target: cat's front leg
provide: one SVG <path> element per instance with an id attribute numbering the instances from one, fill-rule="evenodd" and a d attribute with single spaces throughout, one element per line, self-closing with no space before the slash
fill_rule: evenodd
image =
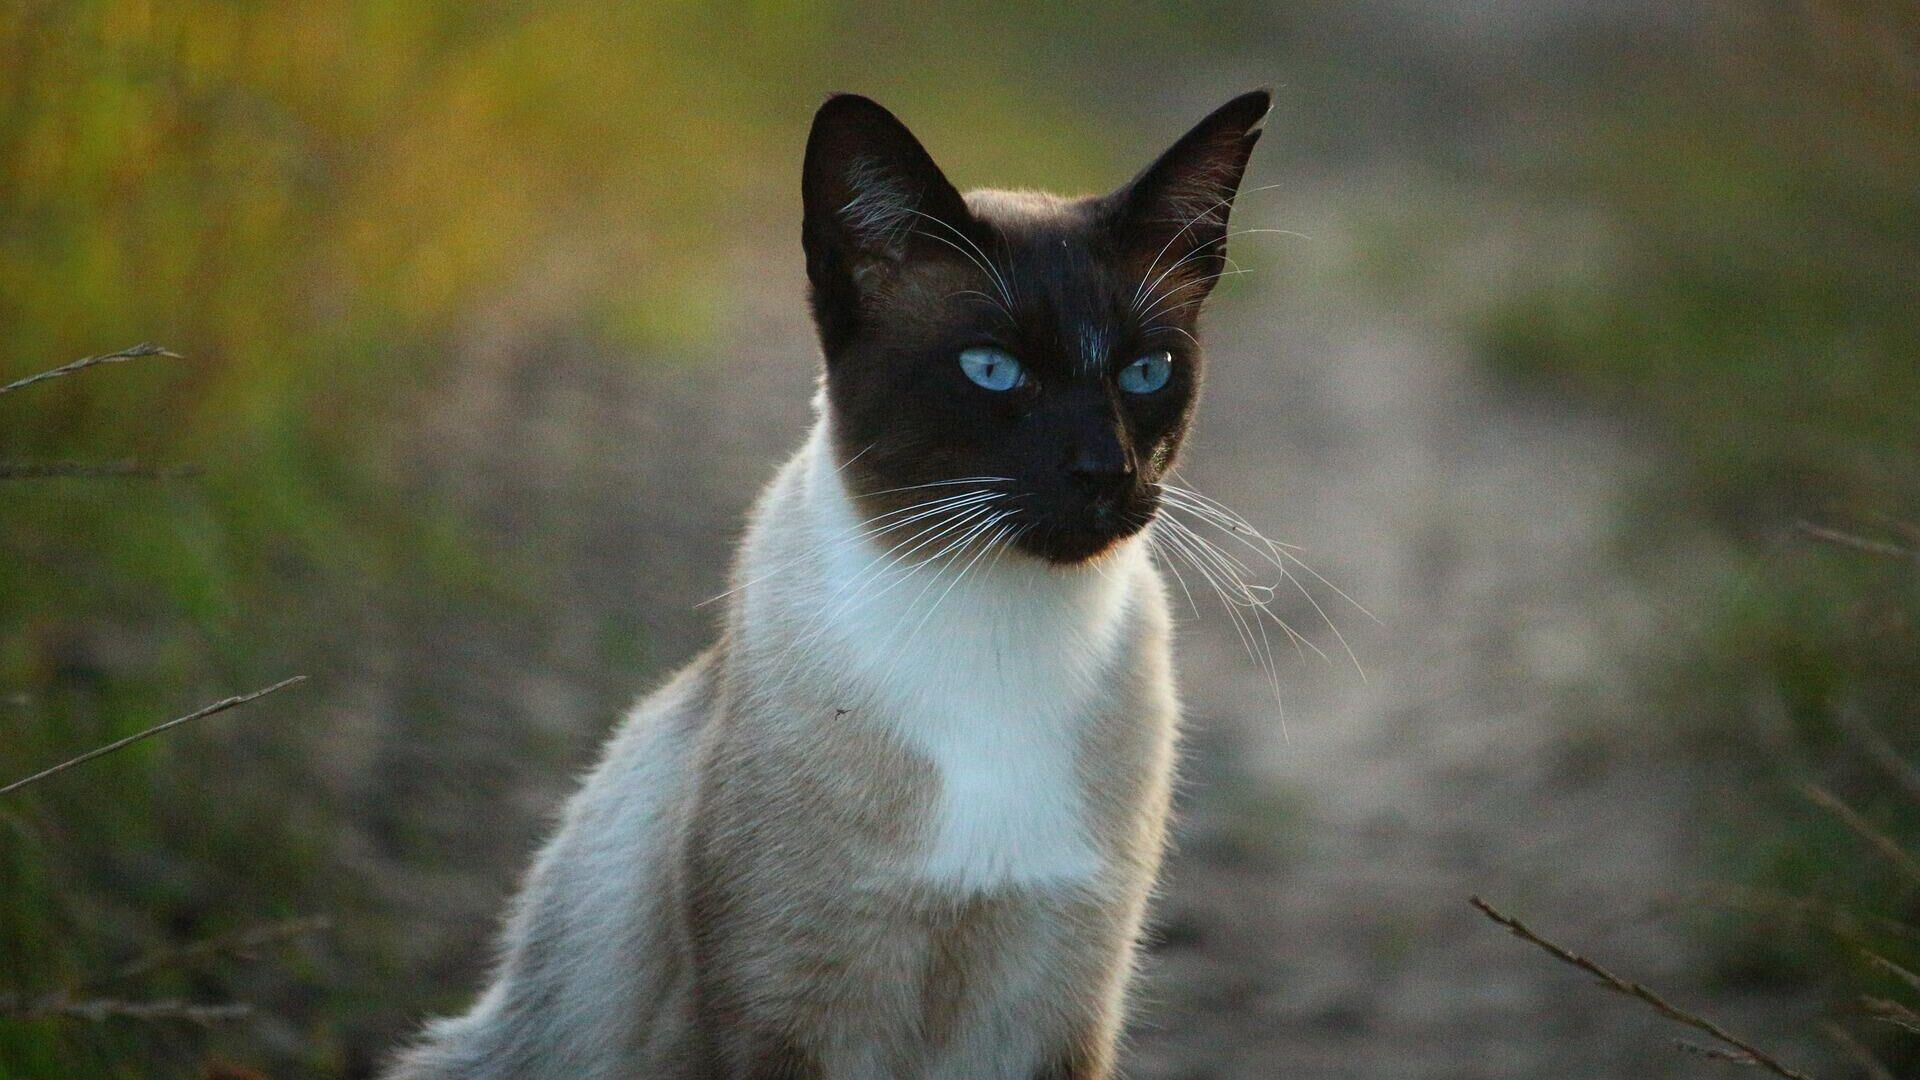
<path id="1" fill-rule="evenodd" d="M 1108 1080 L 1113 1074 L 1113 1037 L 1102 1024 L 1089 1024 L 1086 1028 L 1072 1036 L 1056 1049 L 1033 1075 L 1032 1080 Z"/>
<path id="2" fill-rule="evenodd" d="M 745 1080 L 829 1080 L 817 1057 L 784 1035 L 770 1034 L 762 1037 L 749 1036 L 751 1044 L 742 1056 L 744 1067 L 727 1075 Z"/>
<path id="3" fill-rule="evenodd" d="M 740 1012 L 707 1005 L 697 1010 L 702 1063 L 696 1074 L 700 1080 L 831 1080 L 818 1056 L 795 1039 L 791 1033 L 744 1020 Z"/>

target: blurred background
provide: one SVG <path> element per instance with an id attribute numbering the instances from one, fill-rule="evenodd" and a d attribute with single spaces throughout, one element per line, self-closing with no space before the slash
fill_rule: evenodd
<path id="1" fill-rule="evenodd" d="M 1127 1060 L 1135 1078 L 1702 1076 L 1731 1068 L 1673 1046 L 1686 1033 L 1506 934 L 1466 905 L 1472 893 L 1823 1077 L 1915 1075 L 1920 931 L 1920 157 L 1920 12 L 1907 0 L 1356 2 L 1070 5 L 436 3 L 23 0 L 0 11 L 0 383 L 145 340 L 182 353 L 98 368 L 0 396 L 0 782 L 294 673 L 306 684 L 0 798 L 0 1077 L 361 1077 L 422 1017 L 463 1007 L 477 984 L 498 912 L 556 809 L 626 704 L 704 646 L 743 508 L 805 428 L 817 354 L 803 305 L 797 170 L 808 118 L 827 90 L 861 90 L 896 109 L 961 185 L 1110 189 L 1215 104 L 1255 84 L 1279 98 L 1235 215 L 1237 263 L 1208 312 L 1214 376 L 1185 463 L 1190 483 L 1241 511 L 1378 617 L 1327 594 L 1282 611 L 1340 662 L 1281 653 L 1283 717 L 1217 606 L 1184 613 L 1179 652 L 1191 721 L 1180 836 L 1157 912 Z M 201 468 L 193 479 L 32 477 L 22 464 L 124 462 Z M 171 1002 L 245 1006 L 198 1023 Z"/>

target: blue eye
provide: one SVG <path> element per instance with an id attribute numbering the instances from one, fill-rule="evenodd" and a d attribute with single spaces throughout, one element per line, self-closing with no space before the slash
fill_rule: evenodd
<path id="1" fill-rule="evenodd" d="M 991 391 L 1008 391 L 1027 381 L 1023 367 L 1011 354 L 1002 349 L 982 346 L 965 349 L 959 355 L 959 363 L 966 376 L 975 384 Z"/>
<path id="2" fill-rule="evenodd" d="M 1124 391 L 1136 394 L 1145 394 L 1157 391 L 1166 386 L 1170 379 L 1173 363 L 1171 354 L 1166 351 L 1158 351 L 1136 359 L 1118 373 L 1117 384 Z"/>

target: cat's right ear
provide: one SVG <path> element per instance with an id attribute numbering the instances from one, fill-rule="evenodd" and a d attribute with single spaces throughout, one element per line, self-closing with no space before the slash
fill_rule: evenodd
<path id="1" fill-rule="evenodd" d="M 970 229 L 971 218 L 961 197 L 911 132 L 884 107 L 858 94 L 832 95 L 816 112 L 805 153 L 802 187 L 804 209 L 803 242 L 816 319 L 830 354 L 856 329 L 864 301 L 886 282 L 915 248 L 942 234 L 950 245 Z"/>

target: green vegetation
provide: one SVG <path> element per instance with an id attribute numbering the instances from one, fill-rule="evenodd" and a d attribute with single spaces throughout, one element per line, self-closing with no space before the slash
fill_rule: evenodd
<path id="1" fill-rule="evenodd" d="M 0 28 L 0 382 L 145 339 L 183 353 L 92 371 L 0 398 L 0 462 L 122 461 L 203 466 L 195 481 L 0 480 L 0 778 L 12 778 L 228 695 L 307 672 L 309 685 L 0 800 L 0 1014 L 0 1077 L 196 1075 L 210 1059 L 244 1061 L 280 1076 L 357 1074 L 415 1015 L 455 1003 L 423 999 L 439 942 L 483 938 L 499 899 L 471 881 L 507 879 L 532 838 L 444 812 L 450 788 L 478 807 L 581 760 L 575 734 L 540 729 L 471 683 L 473 641 L 515 641 L 530 659 L 555 635 L 545 595 L 563 572 L 541 554 L 564 524 L 555 510 L 520 532 L 484 529 L 433 475 L 422 405 L 460 363 L 486 351 L 495 312 L 561 324 L 596 353 L 662 366 L 708 356 L 739 266 L 772 235 L 792 259 L 796 140 L 817 100 L 843 80 L 908 110 L 929 140 L 980 172 L 1070 188 L 1109 182 L 1137 162 L 1117 160 L 1126 132 L 1084 122 L 1063 69 L 1090 70 L 1158 42 L 1179 16 L 1173 9 L 1037 15 L 1035 44 L 1010 50 L 982 27 L 1011 25 L 1023 6 L 993 2 L 922 12 L 876 4 L 766 6 L 329 2 L 276 5 L 85 0 L 12 6 Z M 19 1019 L 22 1008 L 61 992 L 123 1000 L 239 1001 L 259 1010 L 246 1024 Z M 333 925 L 261 950 L 257 963 L 219 953 L 102 983 L 107 972 L 152 951 L 312 914 Z M 648 647 L 626 612 L 607 611 L 585 677 L 596 715 L 612 717 Z M 378 734 L 355 726 L 366 715 L 390 718 Z"/>
<path id="2" fill-rule="evenodd" d="M 1740 887 L 1734 911 L 1711 919 L 1729 977 L 1830 981 L 1837 995 L 1916 996 L 1867 952 L 1919 968 L 1920 884 L 1807 787 L 1828 791 L 1896 845 L 1920 852 L 1920 794 L 1906 786 L 1888 756 L 1920 763 L 1920 293 L 1920 52 L 1909 5 L 1823 5 L 1753 16 L 1738 44 L 1659 68 L 1661 84 L 1636 87 L 1617 117 L 1556 148 L 1541 189 L 1557 199 L 1605 211 L 1610 252 L 1574 274 L 1541 268 L 1535 289 L 1501 299 L 1479 326 L 1486 357 L 1503 373 L 1634 417 L 1664 453 L 1625 541 L 1629 561 L 1671 599 L 1668 616 L 1646 648 L 1641 717 L 1669 730 L 1702 767 L 1701 810 L 1716 871 Z"/>
<path id="3" fill-rule="evenodd" d="M 674 5 L 29 0 L 0 15 L 0 383 L 143 339 L 181 351 L 0 395 L 0 462 L 122 461 L 203 466 L 200 479 L 0 482 L 0 782 L 291 673 L 312 682 L 0 800 L 0 1078 L 193 1076 L 226 1059 L 282 1077 L 354 1075 L 416 1015 L 454 1005 L 422 987 L 468 984 L 443 966 L 486 936 L 499 900 L 473 881 L 505 882 L 524 860 L 536 811 L 472 818 L 583 759 L 582 734 L 541 727 L 536 705 L 496 703 L 484 641 L 562 672 L 609 719 L 651 662 L 643 623 L 610 599 L 583 642 L 561 635 L 549 596 L 567 574 L 545 551 L 576 524 L 546 506 L 498 529 L 435 477 L 433 395 L 488 350 L 503 310 L 623 364 L 694 367 L 713 357 L 741 271 L 796 273 L 794 162 L 806 116 L 827 89 L 862 89 L 897 105 L 965 184 L 987 177 L 1070 189 L 1109 184 L 1135 166 L 1145 109 L 1187 82 L 1298 86 L 1277 122 L 1303 174 L 1378 151 L 1445 157 L 1487 81 L 1438 62 L 1346 5 L 1183 7 L 827 4 Z M 1802 787 L 1815 782 L 1909 851 L 1920 851 L 1920 806 L 1865 748 L 1863 729 L 1920 762 L 1920 564 L 1812 538 L 1797 520 L 1920 549 L 1920 69 L 1911 4 L 1880 0 L 1740 14 L 1707 51 L 1629 50 L 1568 83 L 1581 98 L 1542 114 L 1537 154 L 1494 197 L 1576 207 L 1598 221 L 1594 251 L 1555 252 L 1473 319 L 1488 364 L 1521 385 L 1602 405 L 1633 421 L 1664 454 L 1622 549 L 1682 612 L 1647 652 L 1637 706 L 1700 765 L 1708 854 L 1743 894 L 1740 910 L 1711 920 L 1729 979 L 1830 979 L 1846 993 L 1915 998 L 1855 946 L 1920 969 L 1920 888 Z M 94 1000 L 244 1002 L 258 1010 L 244 1025 L 9 1016 L 59 991 Z M 331 926 L 115 975 L 139 956 L 313 915 Z M 1417 263 L 1403 237 L 1361 254 L 1381 266 Z M 1836 935 L 1772 933 L 1795 910 Z M 1339 35 L 1370 35 L 1358 66 Z"/>

